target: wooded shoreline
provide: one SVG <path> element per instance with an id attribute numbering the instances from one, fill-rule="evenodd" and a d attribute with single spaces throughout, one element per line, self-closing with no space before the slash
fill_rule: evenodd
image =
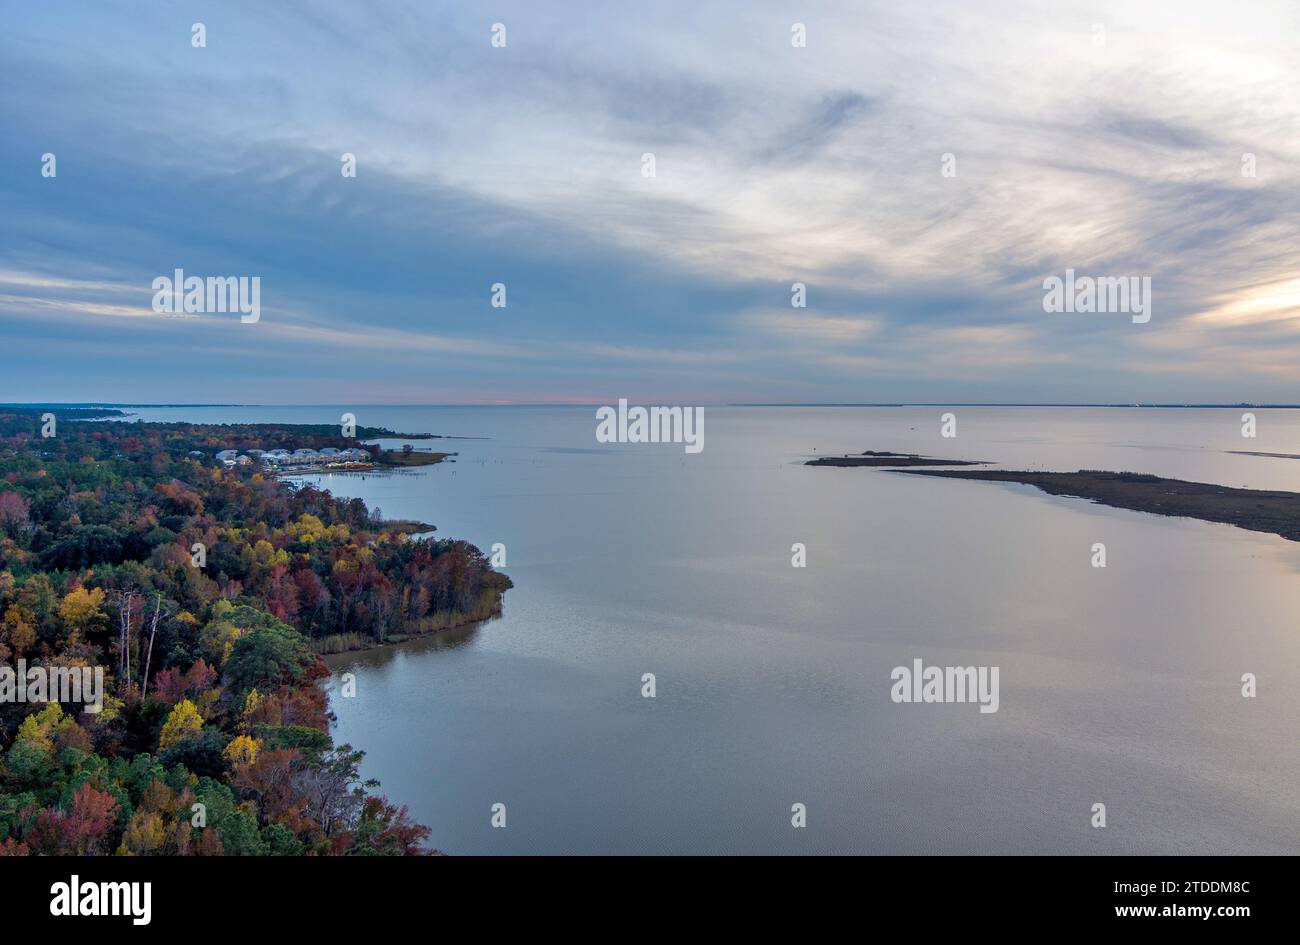
<path id="1" fill-rule="evenodd" d="M 333 743 L 321 650 L 332 639 L 376 644 L 472 623 L 498 613 L 511 581 L 469 542 L 432 537 L 433 524 L 408 520 L 385 521 L 358 498 L 344 498 L 275 470 L 217 459 L 223 449 L 353 449 L 363 436 L 391 436 L 391 431 L 362 428 L 346 439 L 335 426 L 104 422 L 100 410 L 0 408 L 0 664 L 102 673 L 95 698 L 0 700 L 0 855 L 411 855 L 425 853 L 428 832 L 360 776 L 361 751 Z M 397 452 L 409 465 L 440 462 L 449 454 Z M 196 804 L 206 811 L 202 824 L 190 819 Z"/>

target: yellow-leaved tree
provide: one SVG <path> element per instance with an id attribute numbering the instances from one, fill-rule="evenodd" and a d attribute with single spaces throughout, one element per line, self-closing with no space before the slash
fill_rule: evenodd
<path id="1" fill-rule="evenodd" d="M 203 720 L 195 705 L 190 700 L 186 699 L 178 703 L 169 714 L 160 732 L 159 745 L 160 750 L 164 750 L 197 734 L 202 730 Z"/>
<path id="2" fill-rule="evenodd" d="M 223 752 L 223 756 L 232 766 L 251 765 L 256 759 L 262 744 L 258 740 L 247 735 L 239 735 L 228 744 Z"/>
<path id="3" fill-rule="evenodd" d="M 106 617 L 101 608 L 106 595 L 100 587 L 89 590 L 79 586 L 70 591 L 63 597 L 58 610 L 59 615 L 70 628 L 84 631 L 103 621 Z"/>
<path id="4" fill-rule="evenodd" d="M 76 646 L 88 634 L 107 625 L 108 618 L 101 607 L 105 598 L 105 592 L 99 588 L 88 590 L 79 586 L 72 590 L 63 597 L 58 609 L 58 613 L 68 630 L 67 641 L 69 646 Z"/>
<path id="5" fill-rule="evenodd" d="M 245 733 L 251 731 L 257 717 L 257 710 L 264 700 L 255 687 L 247 693 L 244 705 L 239 718 L 239 729 Z"/>

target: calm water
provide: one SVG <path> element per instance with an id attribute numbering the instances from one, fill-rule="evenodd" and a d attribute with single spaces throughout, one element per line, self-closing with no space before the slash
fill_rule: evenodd
<path id="1" fill-rule="evenodd" d="M 1231 449 L 1300 453 L 1300 412 L 1260 410 L 1258 439 L 1240 437 L 1240 410 L 958 409 L 958 438 L 939 438 L 939 408 L 707 408 L 704 452 L 687 456 L 680 446 L 597 445 L 593 408 L 320 408 L 139 410 L 145 419 L 334 422 L 348 409 L 364 424 L 471 437 L 438 445 L 459 451 L 458 461 L 411 472 L 313 477 L 340 495 L 359 496 L 388 515 L 434 521 L 441 535 L 506 546 L 512 589 L 502 618 L 463 632 L 332 660 L 334 669 L 356 673 L 357 698 L 333 697 L 338 739 L 366 750 L 365 772 L 432 829 L 433 843 L 449 853 L 1300 853 L 1300 544 L 1219 525 L 1107 509 L 1013 485 L 931 480 L 868 469 L 804 468 L 805 457 L 875 448 L 995 461 L 1013 467 L 1127 469 L 1238 486 L 1300 490 L 1300 461 L 1229 455 Z M 981 715 L 974 705 L 896 705 L 889 700 L 890 670 L 919 656 L 928 664 L 1000 666 L 1000 711 Z M 1258 674 L 1259 698 L 1241 698 L 1242 673 Z M 807 804 L 808 828 L 790 828 L 792 803 Z M 808 568 L 791 568 L 791 543 L 807 544 Z M 1092 803 L 1107 804 L 1107 829 L 1089 826 Z M 1108 568 L 1090 567 L 1092 543 L 1107 544 Z M 508 827 L 492 829 L 489 808 L 506 803 Z M 656 674 L 657 698 L 641 698 L 642 674 Z"/>

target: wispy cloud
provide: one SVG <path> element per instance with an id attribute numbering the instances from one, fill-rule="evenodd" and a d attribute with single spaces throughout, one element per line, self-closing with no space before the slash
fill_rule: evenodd
<path id="1" fill-rule="evenodd" d="M 1295 134 L 1300 14 L 1293 3 L 941 3 L 918 6 L 829 2 L 795 13 L 775 0 L 738 5 L 733 15 L 675 0 L 652 6 L 502 3 L 491 11 L 396 1 L 363 8 L 345 2 L 148 5 L 112 0 L 10 10 L 0 40 L 7 85 L 0 99 L 0 214 L 20 224 L 0 230 L 0 323 L 8 336 L 2 399 L 164 399 L 200 378 L 208 400 L 322 396 L 345 371 L 351 384 L 423 399 L 582 399 L 632 383 L 644 390 L 704 392 L 715 399 L 959 399 L 1292 400 L 1300 262 L 1300 145 Z M 179 266 L 192 274 L 261 276 L 265 317 L 257 324 L 166 319 L 149 310 L 150 280 Z M 1065 270 L 1153 278 L 1153 322 L 1042 312 L 1042 279 Z M 791 282 L 808 285 L 808 309 L 789 309 Z M 507 49 L 488 44 L 492 21 L 508 25 Z M 207 23 L 208 48 L 191 48 L 189 25 Z M 807 25 L 807 49 L 789 44 L 794 19 Z M 508 307 L 490 307 L 491 285 L 508 285 Z M 357 179 L 339 174 L 342 153 L 357 155 Z M 40 176 L 43 153 L 57 154 L 58 177 Z M 655 155 L 655 177 L 642 176 L 645 153 Z"/>

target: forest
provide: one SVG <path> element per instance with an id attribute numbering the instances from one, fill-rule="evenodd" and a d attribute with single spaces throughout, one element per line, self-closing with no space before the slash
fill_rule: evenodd
<path id="1" fill-rule="evenodd" d="M 0 684 L 0 855 L 417 855 L 427 853 L 428 830 L 384 798 L 359 773 L 362 752 L 332 742 L 322 651 L 391 640 L 495 616 L 511 583 L 471 543 L 412 536 L 410 523 L 387 523 L 359 499 L 347 500 L 247 468 L 221 468 L 213 451 L 255 442 L 287 448 L 360 445 L 324 427 L 104 422 L 65 408 L 52 411 L 0 406 L 0 667 L 103 668 L 104 692 L 98 711 L 74 702 L 19 702 Z"/>

